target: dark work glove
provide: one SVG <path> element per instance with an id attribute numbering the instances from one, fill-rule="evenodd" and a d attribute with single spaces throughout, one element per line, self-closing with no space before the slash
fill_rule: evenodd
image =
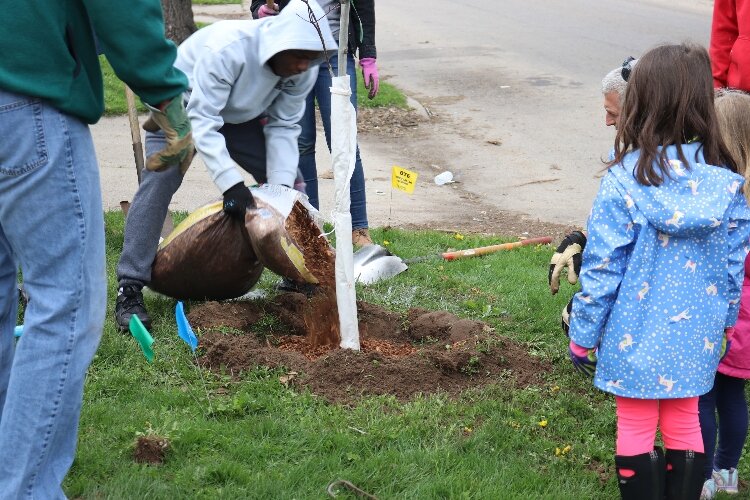
<path id="1" fill-rule="evenodd" d="M 557 248 L 550 262 L 548 280 L 551 291 L 553 295 L 559 290 L 560 278 L 563 268 L 568 267 L 568 281 L 571 285 L 577 283 L 581 267 L 582 257 L 582 253 L 585 247 L 587 239 L 585 235 L 580 231 L 574 231 L 565 237 Z"/>
<path id="2" fill-rule="evenodd" d="M 242 182 L 236 184 L 223 193 L 223 210 L 226 214 L 243 221 L 244 220 L 247 209 L 257 208 L 252 194 L 248 187 Z"/>
<path id="3" fill-rule="evenodd" d="M 565 334 L 569 337 L 570 318 L 570 314 L 572 310 L 573 298 L 572 296 L 567 305 L 563 308 L 561 318 L 561 325 L 563 330 Z"/>

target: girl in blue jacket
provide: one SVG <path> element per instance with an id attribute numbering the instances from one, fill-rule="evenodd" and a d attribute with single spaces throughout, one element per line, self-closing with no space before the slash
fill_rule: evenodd
<path id="1" fill-rule="evenodd" d="M 742 192 L 743 178 L 735 173 L 735 163 L 721 139 L 714 110 L 712 80 L 708 54 L 703 47 L 685 44 L 659 46 L 644 54 L 630 75 L 612 159 L 588 219 L 588 240 L 583 256 L 581 291 L 574 296 L 570 318 L 570 357 L 578 368 L 594 373 L 594 386 L 616 396 L 617 416 L 616 466 L 622 498 L 655 499 L 698 499 L 702 487 L 705 458 L 698 417 L 698 397 L 711 389 L 726 332 L 736 322 L 750 227 L 750 212 Z M 658 423 L 667 453 L 653 447 Z"/>

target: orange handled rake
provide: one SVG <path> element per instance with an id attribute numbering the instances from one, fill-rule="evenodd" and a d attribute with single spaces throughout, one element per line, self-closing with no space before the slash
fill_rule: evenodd
<path id="1" fill-rule="evenodd" d="M 524 246 L 543 244 L 548 244 L 552 242 L 552 237 L 537 237 L 515 242 L 442 253 L 406 259 L 402 259 L 392 254 L 386 249 L 379 245 L 366 245 L 354 254 L 354 274 L 357 281 L 367 284 L 372 283 L 395 276 L 408 269 L 408 264 L 416 263 L 438 258 L 448 261 L 491 254 L 500 251 L 509 250 Z"/>
<path id="2" fill-rule="evenodd" d="M 500 251 L 509 250 L 523 246 L 542 244 L 548 244 L 552 242 L 552 237 L 539 237 L 519 241 L 517 242 L 507 243 L 456 251 L 450 252 L 445 252 L 438 255 L 443 259 L 449 261 L 465 258 L 486 255 Z M 415 259 L 407 259 L 407 262 L 415 262 Z M 424 258 L 416 258 L 421 260 Z"/>

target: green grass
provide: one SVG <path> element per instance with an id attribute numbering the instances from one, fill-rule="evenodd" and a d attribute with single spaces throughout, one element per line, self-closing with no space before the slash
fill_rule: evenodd
<path id="1" fill-rule="evenodd" d="M 127 104 L 125 92 L 125 85 L 115 74 L 106 57 L 102 55 L 100 58 L 100 63 L 102 71 L 104 87 L 105 115 L 121 115 L 127 113 Z M 145 112 L 145 108 L 136 95 L 136 104 L 139 112 Z"/>
<path id="2" fill-rule="evenodd" d="M 529 355 L 551 361 L 553 368 L 540 386 L 514 390 L 506 384 L 469 391 L 456 401 L 440 395 L 420 397 L 403 404 L 390 397 L 365 398 L 357 407 L 330 405 L 315 396 L 285 388 L 277 378 L 282 372 L 259 367 L 239 378 L 197 370 L 188 347 L 177 338 L 173 317 L 174 301 L 147 294 L 146 301 L 154 320 L 155 362 L 148 365 L 132 338 L 117 333 L 112 319 L 116 262 L 121 250 L 124 220 L 119 212 L 106 213 L 107 254 L 110 300 L 103 341 L 91 367 L 86 384 L 77 457 L 63 487 L 70 498 L 201 498 L 324 498 L 327 484 L 342 478 L 381 498 L 616 498 L 617 485 L 611 473 L 615 425 L 612 399 L 595 390 L 572 370 L 567 359 L 566 340 L 559 329 L 559 313 L 570 294 L 549 295 L 545 281 L 551 247 L 526 248 L 458 262 L 429 261 L 411 265 L 408 271 L 390 280 L 358 289 L 358 298 L 402 312 L 411 307 L 448 310 L 462 317 L 485 320 L 500 333 L 526 344 Z M 466 235 L 462 241 L 449 234 L 425 231 L 414 232 L 373 230 L 373 237 L 404 258 L 496 243 L 502 239 Z M 150 432 L 169 437 L 172 444 L 165 463 L 159 467 L 135 464 L 130 456 L 137 435 Z M 259 287 L 270 291 L 277 278 L 265 272 Z M 602 486 L 596 469 L 609 471 L 609 480 Z M 556 457 L 555 448 L 571 447 L 568 453 Z M 342 490 L 341 498 L 355 498 Z"/>
<path id="3" fill-rule="evenodd" d="M 109 116 L 127 114 L 127 104 L 125 96 L 125 84 L 118 79 L 105 57 L 100 55 L 100 61 L 102 69 L 104 84 L 105 114 Z M 407 108 L 406 96 L 395 87 L 386 82 L 380 81 L 378 96 L 371 100 L 367 98 L 367 91 L 364 87 L 361 71 L 358 67 L 357 71 L 358 79 L 358 107 L 382 107 L 393 106 L 403 108 Z M 145 108 L 136 96 L 137 105 L 140 112 L 145 112 Z"/>
<path id="4" fill-rule="evenodd" d="M 402 108 L 408 108 L 406 96 L 394 86 L 382 80 L 379 83 L 379 88 L 378 93 L 371 101 L 367 96 L 368 89 L 365 89 L 361 70 L 358 66 L 357 71 L 357 99 L 358 107 L 370 108 L 375 107 L 388 107 L 390 106 Z"/>

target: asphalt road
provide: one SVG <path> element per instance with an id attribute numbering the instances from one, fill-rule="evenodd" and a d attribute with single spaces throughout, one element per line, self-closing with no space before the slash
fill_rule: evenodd
<path id="1" fill-rule="evenodd" d="M 377 43 L 380 74 L 425 105 L 430 111 L 447 119 L 443 132 L 432 137 L 423 147 L 440 151 L 445 168 L 458 173 L 464 188 L 498 209 L 516 211 L 547 221 L 581 224 L 586 218 L 601 175 L 602 161 L 612 146 L 615 130 L 605 128 L 600 83 L 603 76 L 630 55 L 637 56 L 658 43 L 690 40 L 707 46 L 710 34 L 712 2 L 708 0 L 638 1 L 588 0 L 413 0 L 407 1 L 377 0 Z M 487 141 L 501 141 L 499 147 Z"/>

